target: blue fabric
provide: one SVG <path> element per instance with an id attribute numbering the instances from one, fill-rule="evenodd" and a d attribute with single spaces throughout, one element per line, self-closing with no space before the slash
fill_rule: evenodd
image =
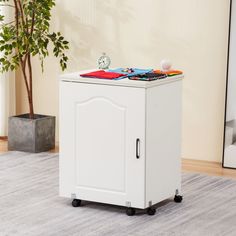
<path id="1" fill-rule="evenodd" d="M 152 70 L 154 69 L 146 69 L 132 68 L 132 70 L 135 71 L 130 73 L 122 71 L 126 69 L 127 68 L 119 68 L 115 69 L 111 69 L 107 71 L 112 72 L 113 72 L 125 74 L 127 75 L 119 78 L 114 80 L 116 80 L 123 79 L 129 77 L 138 75 L 143 74 L 150 72 L 154 71 Z"/>

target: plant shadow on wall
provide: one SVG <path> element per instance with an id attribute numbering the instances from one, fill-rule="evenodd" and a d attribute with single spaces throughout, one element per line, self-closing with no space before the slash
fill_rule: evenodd
<path id="1" fill-rule="evenodd" d="M 69 37 L 70 45 L 70 51 L 68 55 L 70 59 L 69 70 L 78 70 L 78 68 L 94 68 L 96 65 L 96 59 L 101 53 L 105 51 L 112 57 L 113 61 L 123 62 L 126 56 L 122 53 L 121 36 L 121 30 L 125 25 L 133 16 L 132 9 L 125 0 L 112 0 L 108 1 L 94 0 L 82 1 L 80 0 L 76 3 L 77 9 L 72 8 L 69 3 L 62 1 L 58 1 L 55 15 L 53 19 L 55 26 Z"/>
<path id="2" fill-rule="evenodd" d="M 32 67 L 32 57 L 38 56 L 41 62 L 42 72 L 44 67 L 44 60 L 49 54 L 49 44 L 52 44 L 54 56 L 59 58 L 60 65 L 62 70 L 66 69 L 68 58 L 64 52 L 69 48 L 68 43 L 60 32 L 51 32 L 50 29 L 51 11 L 55 4 L 55 0 L 41 0 L 36 1 L 32 0 L 28 1 L 8 0 L 0 0 L 1 7 L 10 8 L 14 9 L 14 17 L 11 22 L 5 19 L 5 11 L 1 12 L 0 19 L 0 53 L 0 65 L 1 63 L 0 71 L 4 73 L 15 70 L 20 69 L 22 73 L 24 82 L 28 97 L 29 113 L 9 118 L 8 131 L 8 149 L 13 150 L 33 152 L 39 152 L 49 150 L 55 146 L 55 117 L 36 114 L 34 113 L 33 90 L 33 81 L 34 73 Z"/>

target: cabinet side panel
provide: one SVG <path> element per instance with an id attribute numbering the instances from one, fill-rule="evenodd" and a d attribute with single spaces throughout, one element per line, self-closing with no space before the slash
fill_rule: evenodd
<path id="1" fill-rule="evenodd" d="M 171 83 L 161 86 L 154 87 L 147 90 L 147 100 L 146 133 L 146 207 L 151 200 L 153 205 L 154 204 L 175 195 L 175 190 L 180 189 L 181 177 L 181 132 L 182 94 L 182 81 L 176 81 L 178 82 Z"/>
<path id="2" fill-rule="evenodd" d="M 74 172 L 72 171 L 74 168 L 74 151 L 72 147 L 74 147 L 74 140 L 73 136 L 74 134 L 70 131 L 74 129 L 73 124 L 73 105 L 70 100 L 71 100 L 70 96 L 71 92 L 68 82 L 64 82 L 60 81 L 60 94 L 59 98 L 60 98 L 59 121 L 60 129 L 59 138 L 60 147 L 59 170 L 59 188 L 60 196 L 65 197 L 69 197 L 70 199 L 72 193 L 74 193 L 74 184 L 72 180 L 74 179 Z"/>

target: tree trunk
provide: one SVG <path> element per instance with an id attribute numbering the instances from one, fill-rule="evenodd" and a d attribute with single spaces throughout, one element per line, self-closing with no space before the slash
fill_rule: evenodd
<path id="1" fill-rule="evenodd" d="M 29 115 L 30 119 L 34 119 L 34 111 L 33 102 L 33 98 L 32 96 L 31 98 L 32 94 L 28 97 L 29 105 Z"/>
<path id="2" fill-rule="evenodd" d="M 28 65 L 29 77 L 29 102 L 30 114 L 29 112 L 30 116 L 30 119 L 34 119 L 34 114 L 33 99 L 33 83 L 32 79 L 33 79 L 32 69 L 31 60 L 31 56 L 29 52 L 27 56 L 28 61 Z"/>
<path id="3" fill-rule="evenodd" d="M 25 60 L 21 60 L 21 68 L 23 75 L 24 80 L 27 93 L 28 98 L 29 110 L 29 117 L 30 119 L 34 119 L 34 112 L 33 99 L 33 95 L 32 78 L 32 68 L 31 63 L 30 56 L 26 55 L 27 56 L 23 59 Z M 28 77 L 26 71 L 28 68 Z M 28 62 L 28 66 L 26 65 Z"/>

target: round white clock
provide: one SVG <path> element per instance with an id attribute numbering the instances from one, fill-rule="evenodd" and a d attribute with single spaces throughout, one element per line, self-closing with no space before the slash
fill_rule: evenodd
<path id="1" fill-rule="evenodd" d="M 110 63 L 111 65 L 111 60 L 109 56 L 108 56 L 104 53 L 103 52 L 102 57 L 101 55 L 98 59 L 98 65 L 99 69 L 109 69 Z"/>

